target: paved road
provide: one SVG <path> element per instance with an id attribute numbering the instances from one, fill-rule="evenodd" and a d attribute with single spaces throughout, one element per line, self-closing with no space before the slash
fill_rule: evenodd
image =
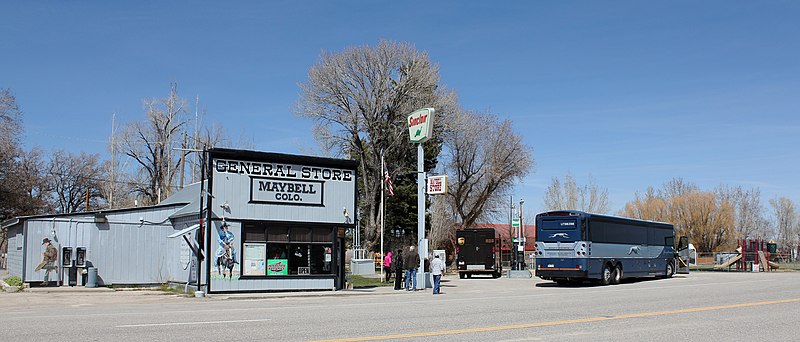
<path id="1" fill-rule="evenodd" d="M 749 339 L 772 341 L 797 341 L 800 333 L 800 272 L 790 273 L 696 273 L 671 279 L 630 282 L 614 286 L 557 287 L 552 283 L 534 279 L 459 279 L 450 275 L 445 283 L 444 295 L 434 296 L 427 291 L 411 293 L 383 288 L 368 292 L 341 294 L 320 293 L 315 296 L 251 295 L 198 299 L 156 294 L 152 292 L 46 293 L 0 294 L 0 339 L 11 341 L 72 340 L 173 341 L 177 339 L 223 341 L 275 340 L 282 341 L 329 340 L 418 340 L 457 341 L 471 340 L 520 341 L 554 340 L 559 341 L 663 341 L 690 340 L 719 341 Z"/>

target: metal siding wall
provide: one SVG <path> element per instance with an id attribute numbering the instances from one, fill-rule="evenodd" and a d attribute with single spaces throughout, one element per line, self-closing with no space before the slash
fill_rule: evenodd
<path id="1" fill-rule="evenodd" d="M 171 239 L 167 237 L 164 249 L 167 252 L 165 258 L 170 273 L 170 277 L 169 281 L 182 283 L 186 283 L 190 269 L 188 267 L 185 269 L 186 264 L 181 261 L 181 254 L 184 252 L 183 249 L 187 249 L 186 253 L 188 253 L 190 261 L 193 257 L 183 238 L 179 236 Z M 194 217 L 189 216 L 178 219 L 173 222 L 173 229 L 170 234 L 177 232 L 199 222 L 196 214 Z M 190 239 L 194 239 L 196 238 L 194 234 L 190 234 Z"/>
<path id="2" fill-rule="evenodd" d="M 87 247 L 86 260 L 98 269 L 99 281 L 101 285 L 121 284 L 150 284 L 168 281 L 177 278 L 169 262 L 179 250 L 171 247 L 175 244 L 168 241 L 167 236 L 176 231 L 166 218 L 180 207 L 144 208 L 140 211 L 107 214 L 108 223 L 95 224 L 92 216 L 80 215 L 59 218 L 54 224 L 52 219 L 32 219 L 27 221 L 28 229 L 28 243 L 24 250 L 26 262 L 26 281 L 43 281 L 43 272 L 32 272 L 40 260 L 42 251 L 41 242 L 42 237 L 48 237 L 54 240 L 54 246 L 60 251 L 63 246 L 73 247 L 73 260 L 76 247 Z M 160 224 L 139 224 L 139 218 Z M 54 229 L 56 233 L 56 239 L 50 234 Z M 74 220 L 68 221 L 70 217 Z"/>
<path id="3" fill-rule="evenodd" d="M 24 241 L 24 237 L 22 233 L 22 225 L 19 225 L 17 228 L 8 230 L 9 240 L 8 238 L 7 269 L 10 275 L 22 277 L 23 265 Z"/>

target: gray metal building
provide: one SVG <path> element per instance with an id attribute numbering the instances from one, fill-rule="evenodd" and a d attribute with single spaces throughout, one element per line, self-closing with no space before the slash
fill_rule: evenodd
<path id="1" fill-rule="evenodd" d="M 43 272 L 35 269 L 43 254 L 42 238 L 50 239 L 59 252 L 57 279 L 65 286 L 83 284 L 82 272 L 90 267 L 96 267 L 99 285 L 181 283 L 190 279 L 196 286 L 198 270 L 200 274 L 200 288 L 208 292 L 307 290 L 340 290 L 344 283 L 344 232 L 355 227 L 356 199 L 356 162 L 348 160 L 226 149 L 214 149 L 207 152 L 207 181 L 191 185 L 155 206 L 71 214 L 19 217 L 1 223 L 9 232 L 8 269 L 10 274 L 22 277 L 24 282 L 35 286 L 43 282 Z M 202 250 L 203 259 L 198 266 L 193 249 Z"/>

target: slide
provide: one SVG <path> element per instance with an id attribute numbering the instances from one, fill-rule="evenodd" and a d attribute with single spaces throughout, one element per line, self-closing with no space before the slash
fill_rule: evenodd
<path id="1" fill-rule="evenodd" d="M 726 262 L 720 265 L 717 265 L 713 267 L 719 269 L 720 269 L 729 267 L 741 259 L 741 254 L 731 258 Z"/>

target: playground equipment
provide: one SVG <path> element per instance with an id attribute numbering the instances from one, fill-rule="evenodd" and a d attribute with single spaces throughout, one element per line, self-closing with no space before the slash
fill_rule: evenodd
<path id="1" fill-rule="evenodd" d="M 763 240 L 742 239 L 737 241 L 739 246 L 736 250 L 738 254 L 722 264 L 714 266 L 715 269 L 720 269 L 731 268 L 734 264 L 737 270 L 744 271 L 749 271 L 751 270 L 755 272 L 762 271 L 768 272 L 779 267 L 777 264 L 770 260 L 776 250 L 776 244 L 771 242 L 767 242 Z"/>

